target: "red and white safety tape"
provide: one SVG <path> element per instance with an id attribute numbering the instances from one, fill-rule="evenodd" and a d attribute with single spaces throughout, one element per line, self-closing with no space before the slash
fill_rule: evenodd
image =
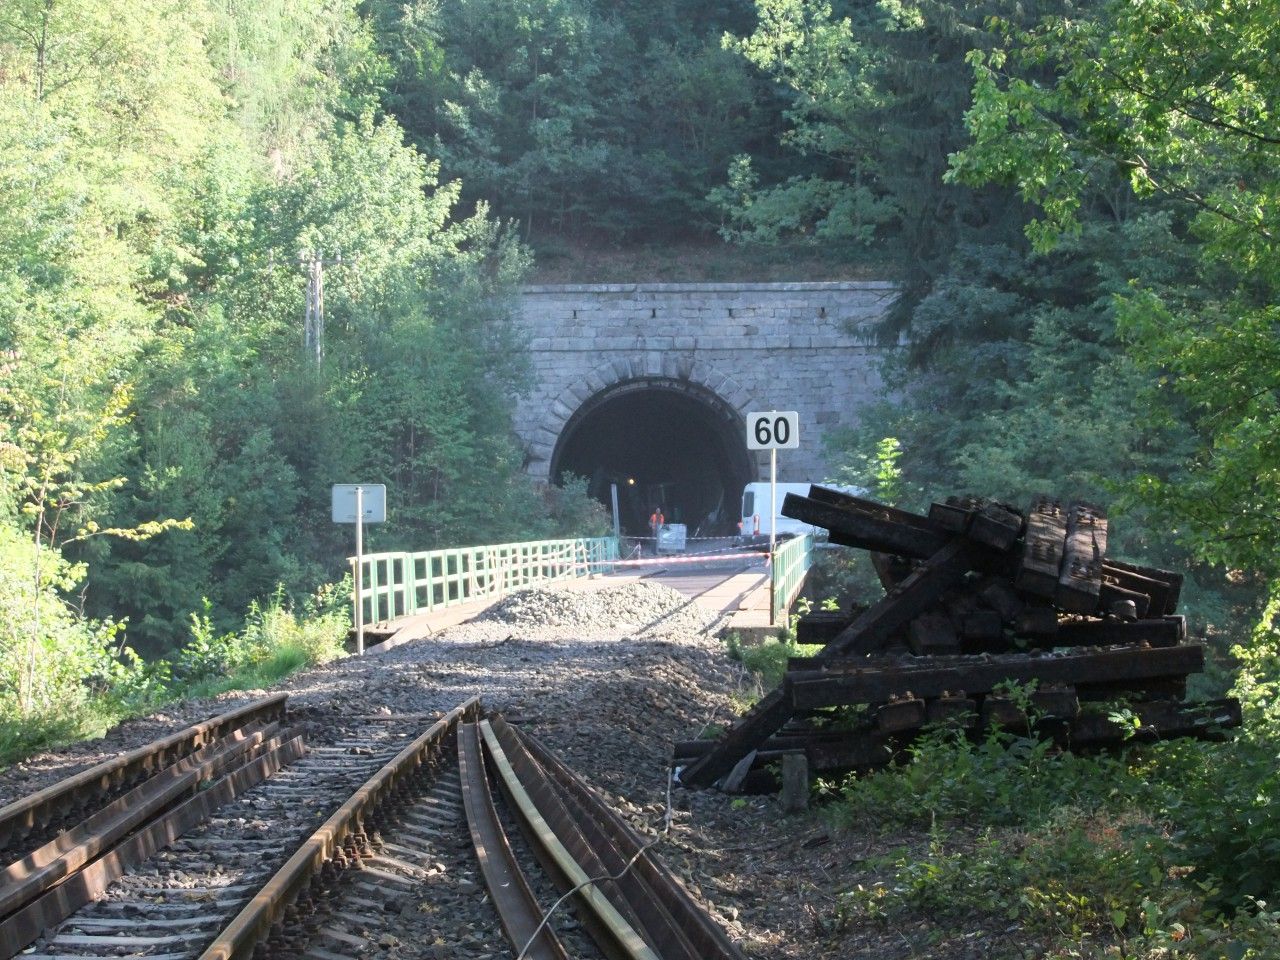
<path id="1" fill-rule="evenodd" d="M 684 539 L 688 542 L 717 541 L 727 541 L 736 539 L 736 535 L 724 535 L 711 537 L 687 536 Z M 658 538 L 651 536 L 640 536 L 624 535 L 622 539 L 634 541 L 653 541 Z"/>
<path id="2" fill-rule="evenodd" d="M 735 553 L 725 554 L 712 554 L 619 560 L 606 560 L 586 562 L 578 562 L 575 566 L 583 567 L 619 566 L 638 565 L 665 565 L 675 563 L 694 563 L 715 560 L 722 560 L 743 559 L 747 557 L 769 557 L 768 551 L 740 551 Z"/>

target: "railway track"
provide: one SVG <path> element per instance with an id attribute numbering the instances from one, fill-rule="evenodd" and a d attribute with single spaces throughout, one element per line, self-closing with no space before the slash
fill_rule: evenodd
<path id="1" fill-rule="evenodd" d="M 165 767 L 190 755 L 242 727 L 279 721 L 284 717 L 286 696 L 278 695 L 257 701 L 192 726 L 77 773 L 59 782 L 0 808 L 0 856 L 5 864 L 19 858 L 72 827 L 87 814 L 117 799 Z"/>
<path id="2" fill-rule="evenodd" d="M 306 744 L 284 715 L 283 698 L 271 698 L 167 747 L 174 763 L 152 760 L 137 769 L 157 772 L 126 792 L 123 777 L 81 776 L 71 791 L 89 791 L 88 782 L 106 783 L 105 791 L 83 793 L 78 807 L 103 807 L 6 868 L 0 887 L 0 957 L 56 958 L 133 956 L 164 960 L 245 960 L 252 957 L 330 959 L 371 955 L 419 958 L 517 956 L 537 960 L 600 956 L 633 960 L 728 960 L 741 954 L 653 856 L 649 846 L 546 748 L 469 699 L 435 721 L 395 716 L 356 718 L 321 742 Z M 32 844 L 54 823 L 65 825 L 75 804 L 63 801 L 61 819 L 35 817 L 26 834 Z M 574 909 L 550 911 L 558 892 Z M 495 803 L 494 783 L 506 804 Z"/>

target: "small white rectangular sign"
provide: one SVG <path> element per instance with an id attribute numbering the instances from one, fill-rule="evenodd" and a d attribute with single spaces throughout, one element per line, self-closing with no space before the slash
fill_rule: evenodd
<path id="1" fill-rule="evenodd" d="M 747 448 L 751 450 L 794 449 L 799 448 L 799 422 L 798 413 L 794 411 L 759 411 L 746 414 L 746 432 Z"/>
<path id="2" fill-rule="evenodd" d="M 360 488 L 365 523 L 380 523 L 386 521 L 386 489 L 384 484 L 334 484 L 332 488 L 332 520 L 336 523 L 356 523 L 356 488 Z"/>

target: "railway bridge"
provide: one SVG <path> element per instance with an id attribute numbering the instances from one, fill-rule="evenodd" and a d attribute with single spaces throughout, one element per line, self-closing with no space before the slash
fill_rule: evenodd
<path id="1" fill-rule="evenodd" d="M 536 383 L 518 402 L 514 424 L 525 449 L 527 471 L 535 478 L 556 481 L 570 473 L 587 478 L 590 494 L 607 503 L 611 482 L 619 485 L 624 530 L 641 534 L 652 506 L 661 505 L 669 522 L 684 522 L 691 532 L 730 532 L 743 484 L 767 477 L 767 460 L 746 450 L 743 414 L 753 409 L 798 410 L 803 433 L 802 447 L 779 458 L 780 480 L 807 481 L 828 476 L 821 435 L 856 424 L 858 407 L 876 394 L 878 348 L 867 335 L 897 295 L 890 282 L 848 282 L 588 284 L 530 286 L 523 291 L 516 320 L 528 340 Z"/>

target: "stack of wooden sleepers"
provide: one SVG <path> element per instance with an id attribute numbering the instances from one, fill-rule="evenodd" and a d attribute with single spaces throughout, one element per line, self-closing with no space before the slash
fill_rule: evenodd
<path id="1" fill-rule="evenodd" d="M 1066 750 L 1177 736 L 1218 737 L 1241 720 L 1236 700 L 1184 703 L 1187 674 L 1203 670 L 1204 646 L 1187 640 L 1185 619 L 1176 613 L 1182 575 L 1107 557 L 1108 520 L 1098 507 L 1038 496 L 1024 512 L 1008 505 L 965 496 L 934 503 L 925 516 L 817 486 L 806 497 L 787 495 L 782 514 L 828 530 L 830 543 L 871 551 L 872 564 L 886 592 L 881 600 L 859 611 L 814 613 L 798 621 L 798 641 L 823 646 L 818 656 L 791 659 L 782 684 L 765 696 L 718 740 L 678 742 L 673 755 L 682 783 L 738 791 L 775 788 L 776 762 L 803 756 L 808 772 L 873 768 L 893 761 L 930 724 L 951 723 L 979 737 L 994 728 L 1052 738 Z M 833 707 L 854 707 L 831 724 Z"/>

